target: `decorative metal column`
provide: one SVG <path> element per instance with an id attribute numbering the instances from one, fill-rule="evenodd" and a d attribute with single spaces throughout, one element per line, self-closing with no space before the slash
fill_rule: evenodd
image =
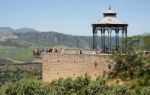
<path id="1" fill-rule="evenodd" d="M 105 29 L 101 29 L 101 41 L 102 51 L 104 54 L 105 50 Z"/>
<path id="2" fill-rule="evenodd" d="M 107 52 L 110 52 L 110 29 L 108 29 L 108 33 L 107 42 Z"/>
<path id="3" fill-rule="evenodd" d="M 117 27 L 116 32 L 116 51 L 118 51 L 119 47 L 119 29 Z"/>
<path id="4" fill-rule="evenodd" d="M 97 31 L 95 27 L 93 27 L 93 50 L 97 49 Z"/>
<path id="5" fill-rule="evenodd" d="M 106 44 L 105 41 L 106 43 L 105 34 L 105 29 L 104 31 L 104 54 L 106 51 Z"/>
<path id="6" fill-rule="evenodd" d="M 102 32 L 103 36 L 103 52 L 105 53 L 106 52 L 106 48 L 105 39 L 105 29 L 103 29 L 103 34 Z"/>
<path id="7" fill-rule="evenodd" d="M 125 38 L 124 40 L 125 34 L 125 30 L 123 26 L 122 33 L 122 52 L 126 51 L 125 50 Z"/>
<path id="8" fill-rule="evenodd" d="M 125 51 L 128 51 L 127 42 L 127 27 L 125 30 Z"/>
<path id="9" fill-rule="evenodd" d="M 108 33 L 109 31 L 109 53 L 111 53 L 111 38 L 112 28 L 110 26 Z"/>
<path id="10" fill-rule="evenodd" d="M 103 53 L 103 46 L 104 48 L 103 43 L 103 29 L 101 29 L 101 48 Z"/>

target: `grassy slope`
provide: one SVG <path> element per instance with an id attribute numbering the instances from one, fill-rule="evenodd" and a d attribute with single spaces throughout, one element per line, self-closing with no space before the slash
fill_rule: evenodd
<path id="1" fill-rule="evenodd" d="M 12 62 L 11 61 L 15 63 L 29 63 L 33 62 L 32 51 L 32 49 L 30 48 L 17 48 L 11 47 L 8 47 L 4 48 L 0 48 L 0 61 L 1 65 L 4 61 L 4 63 L 8 61 L 8 62 Z"/>

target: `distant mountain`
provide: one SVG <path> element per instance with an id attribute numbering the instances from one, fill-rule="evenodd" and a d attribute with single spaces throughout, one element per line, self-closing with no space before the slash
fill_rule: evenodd
<path id="1" fill-rule="evenodd" d="M 68 35 L 60 33 L 54 32 L 28 32 L 26 33 L 14 33 L 18 36 L 18 40 L 25 40 L 25 41 L 34 43 L 43 45 L 54 46 L 59 45 L 63 45 L 71 47 L 85 48 L 87 49 L 91 48 L 92 37 L 84 36 L 76 36 Z"/>
<path id="2" fill-rule="evenodd" d="M 0 32 L 6 32 L 19 33 L 17 32 L 21 33 L 32 32 L 37 32 L 37 30 L 30 28 L 26 28 L 26 27 L 18 29 L 14 29 L 9 27 L 0 27 Z"/>
<path id="3" fill-rule="evenodd" d="M 147 32 L 147 33 L 142 34 L 145 35 L 143 36 L 150 35 L 150 33 Z"/>
<path id="4" fill-rule="evenodd" d="M 0 41 L 6 41 L 8 39 L 17 39 L 18 38 L 16 34 L 15 36 L 15 33 L 23 33 L 30 32 L 34 32 L 37 30 L 30 28 L 24 28 L 16 29 L 16 30 L 12 28 L 8 27 L 0 27 Z"/>
<path id="5" fill-rule="evenodd" d="M 6 41 L 8 39 L 17 39 L 18 37 L 11 32 L 9 32 L 14 30 L 10 28 L 1 28 L 0 31 L 0 41 Z"/>
<path id="6" fill-rule="evenodd" d="M 13 32 L 18 33 L 19 32 L 20 33 L 33 32 L 37 32 L 37 30 L 30 28 L 19 28 L 21 29 L 17 29 Z"/>
<path id="7" fill-rule="evenodd" d="M 0 32 L 14 32 L 16 31 L 12 28 L 8 27 L 0 27 Z"/>
<path id="8" fill-rule="evenodd" d="M 34 29 L 30 28 L 26 28 L 16 29 L 17 30 L 7 27 L 0 27 L 0 39 L 3 40 L 3 38 L 8 38 L 3 41 L 3 43 L 1 40 L 0 45 L 10 46 L 23 47 L 34 47 L 51 46 L 56 46 L 61 45 L 63 46 L 74 47 L 86 49 L 91 49 L 92 47 L 92 36 L 75 36 L 59 33 L 51 31 L 48 32 L 38 31 Z M 101 39 L 102 38 L 98 37 L 97 38 L 98 47 L 101 47 Z M 112 37 L 112 42 L 113 48 L 115 45 L 115 37 Z"/>
<path id="9" fill-rule="evenodd" d="M 0 45 L 22 47 L 26 47 L 43 46 L 53 46 L 62 45 L 72 47 L 84 48 L 88 49 L 91 48 L 92 44 L 91 45 L 92 39 L 92 37 L 84 36 L 76 36 L 68 35 L 51 31 L 52 32 L 48 32 L 38 31 L 34 29 L 30 28 L 25 28 L 15 29 L 8 27 L 0 27 Z"/>

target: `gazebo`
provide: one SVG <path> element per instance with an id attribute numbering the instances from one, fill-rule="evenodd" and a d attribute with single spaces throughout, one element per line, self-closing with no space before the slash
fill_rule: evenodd
<path id="1" fill-rule="evenodd" d="M 121 38 L 122 40 L 122 45 L 121 45 L 123 50 L 125 50 L 127 46 L 127 44 L 125 40 L 126 37 L 127 39 L 127 28 L 128 24 L 125 22 L 121 20 L 116 17 L 117 13 L 110 8 L 112 7 L 109 7 L 109 9 L 103 13 L 104 17 L 103 18 L 99 20 L 95 23 L 92 24 L 93 32 L 93 50 L 97 50 L 98 48 L 97 44 L 98 44 L 97 34 L 99 30 L 101 33 L 101 51 L 104 53 L 111 53 L 112 51 L 112 33 L 114 30 L 115 34 L 115 50 L 118 51 L 120 44 L 120 43 L 119 39 Z M 122 33 L 122 37 L 120 37 L 119 36 L 120 31 Z M 109 33 L 108 34 L 106 37 L 105 33 Z"/>

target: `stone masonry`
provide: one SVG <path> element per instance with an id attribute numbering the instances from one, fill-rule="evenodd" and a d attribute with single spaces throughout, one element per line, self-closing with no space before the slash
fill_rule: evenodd
<path id="1" fill-rule="evenodd" d="M 43 60 L 42 73 L 42 77 L 44 82 L 51 82 L 52 80 L 59 79 L 61 77 L 63 78 L 72 77 L 72 78 L 80 76 L 87 74 L 91 76 L 94 80 L 97 76 L 102 75 L 103 71 L 108 71 L 108 66 L 109 62 L 107 58 L 108 58 L 107 55 L 101 55 L 83 54 L 84 55 L 76 54 L 62 54 L 64 55 L 58 54 L 48 54 L 44 56 Z"/>

